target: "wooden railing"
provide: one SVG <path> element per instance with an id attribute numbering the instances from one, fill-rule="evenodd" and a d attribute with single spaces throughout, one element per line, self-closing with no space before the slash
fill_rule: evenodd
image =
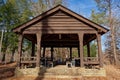
<path id="1" fill-rule="evenodd" d="M 36 63 L 36 57 L 20 57 L 21 64 L 22 63 Z"/>
<path id="2" fill-rule="evenodd" d="M 97 57 L 84 57 L 83 61 L 84 61 L 85 64 L 99 64 L 99 58 Z"/>

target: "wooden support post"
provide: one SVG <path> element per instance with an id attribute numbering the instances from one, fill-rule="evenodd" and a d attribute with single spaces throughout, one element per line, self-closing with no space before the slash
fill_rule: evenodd
<path id="1" fill-rule="evenodd" d="M 80 50 L 80 66 L 83 67 L 84 66 L 83 59 L 83 38 L 84 34 L 82 33 L 77 34 L 79 35 L 79 44 L 80 48 L 79 46 Z"/>
<path id="2" fill-rule="evenodd" d="M 46 47 L 43 47 L 43 58 L 45 58 L 45 55 Z"/>
<path id="3" fill-rule="evenodd" d="M 35 44 L 36 43 L 32 42 L 32 54 L 31 55 L 32 57 L 35 56 Z"/>
<path id="4" fill-rule="evenodd" d="M 53 51 L 54 51 L 52 46 L 51 49 L 51 59 L 53 62 Z"/>
<path id="5" fill-rule="evenodd" d="M 100 67 L 103 67 L 102 55 L 101 42 L 101 35 L 99 34 L 97 34 L 97 40 L 98 50 L 98 54 Z"/>
<path id="6" fill-rule="evenodd" d="M 80 48 L 78 46 L 78 56 L 80 59 Z"/>
<path id="7" fill-rule="evenodd" d="M 90 43 L 88 43 L 87 46 L 87 52 L 89 58 L 90 56 Z"/>
<path id="8" fill-rule="evenodd" d="M 70 47 L 70 60 L 72 60 L 72 47 Z"/>
<path id="9" fill-rule="evenodd" d="M 21 34 L 20 33 L 19 37 L 18 50 L 18 65 L 20 68 L 20 59 L 22 55 L 22 47 L 23 39 L 23 35 Z"/>
<path id="10" fill-rule="evenodd" d="M 36 67 L 40 67 L 40 62 L 41 50 L 41 35 L 43 34 L 40 33 L 38 33 L 36 34 L 37 38 L 37 56 Z"/>

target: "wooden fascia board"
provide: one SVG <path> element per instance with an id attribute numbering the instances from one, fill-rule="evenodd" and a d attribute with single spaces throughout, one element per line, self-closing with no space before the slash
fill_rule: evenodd
<path id="1" fill-rule="evenodd" d="M 22 29 L 25 28 L 30 25 L 43 18 L 53 13 L 54 12 L 55 12 L 60 9 L 62 11 L 66 12 L 66 13 L 71 15 L 72 16 L 73 16 L 78 19 L 96 28 L 99 30 L 102 30 L 104 33 L 108 31 L 109 30 L 91 21 L 86 18 L 85 18 L 82 16 L 72 11 L 61 5 L 59 5 L 45 12 L 40 15 L 38 15 L 38 16 L 23 24 L 13 29 L 13 32 L 21 32 Z"/>
<path id="2" fill-rule="evenodd" d="M 22 29 L 30 25 L 43 18 L 51 14 L 51 13 L 55 12 L 60 9 L 60 6 L 56 7 L 55 7 L 39 15 L 27 22 L 26 22 L 19 26 L 13 29 L 13 32 L 21 32 L 21 28 Z"/>
<path id="3" fill-rule="evenodd" d="M 62 6 L 63 7 L 60 7 L 61 10 L 71 15 L 84 22 L 98 29 L 99 31 L 99 29 L 103 31 L 105 33 L 109 31 L 107 28 L 105 28 L 102 26 L 84 17 L 66 8 Z"/>

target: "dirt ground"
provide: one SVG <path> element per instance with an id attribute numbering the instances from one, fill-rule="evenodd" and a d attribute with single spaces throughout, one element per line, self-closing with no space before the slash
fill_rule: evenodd
<path id="1" fill-rule="evenodd" d="M 68 78 L 61 78 L 59 79 L 50 77 L 52 78 L 35 77 L 33 76 L 25 76 L 17 78 L 12 77 L 14 76 L 14 72 L 16 65 L 16 63 L 10 63 L 12 64 L 0 65 L 0 80 L 49 80 L 47 79 L 52 80 L 120 80 L 120 68 L 116 67 L 115 67 L 111 65 L 104 66 L 104 67 L 106 70 L 107 75 L 105 79 L 105 77 L 81 77 L 80 75 L 79 79 L 77 78 L 70 78 L 72 79 Z"/>
<path id="2" fill-rule="evenodd" d="M 1 64 L 0 65 L 0 80 L 5 80 L 3 79 L 8 78 L 14 76 L 15 66 L 16 68 L 16 63 L 10 63 L 8 64 L 3 64 L 5 65 Z"/>

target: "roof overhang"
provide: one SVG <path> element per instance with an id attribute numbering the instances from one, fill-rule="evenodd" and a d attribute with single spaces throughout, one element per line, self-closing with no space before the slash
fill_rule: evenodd
<path id="1" fill-rule="evenodd" d="M 80 20 L 93 27 L 97 29 L 97 31 L 101 33 L 102 34 L 103 34 L 109 31 L 108 29 L 98 24 L 97 24 L 94 22 L 76 13 L 72 11 L 61 5 L 59 5 L 55 7 L 37 16 L 29 21 L 25 22 L 24 24 L 20 25 L 12 30 L 14 31 L 12 32 L 18 33 L 22 33 L 22 30 L 30 26 L 39 20 L 40 20 L 46 17 L 47 16 L 48 16 L 53 13 L 60 10 L 78 19 L 79 20 Z"/>

